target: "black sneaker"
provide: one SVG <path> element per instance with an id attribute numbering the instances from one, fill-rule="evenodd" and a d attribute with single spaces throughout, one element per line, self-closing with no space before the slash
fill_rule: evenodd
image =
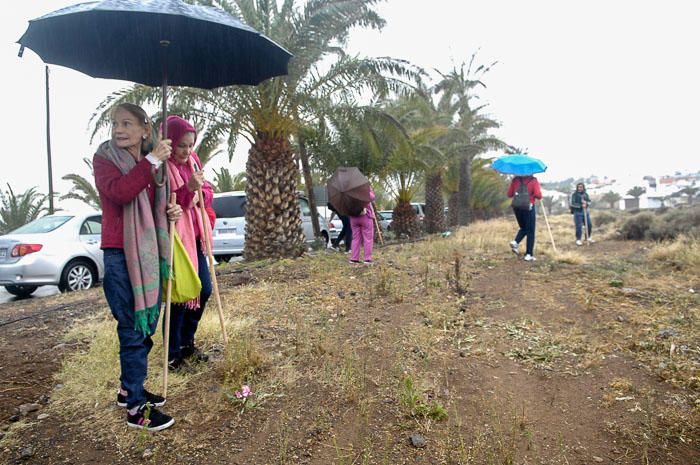
<path id="1" fill-rule="evenodd" d="M 187 346 L 181 348 L 181 354 L 183 358 L 191 360 L 195 362 L 208 362 L 209 356 L 200 350 L 200 349 L 193 345 L 194 346 Z"/>
<path id="2" fill-rule="evenodd" d="M 145 429 L 149 431 L 159 431 L 171 427 L 175 422 L 173 418 L 159 411 L 149 404 L 143 404 L 134 415 L 127 413 L 127 426 L 132 428 Z"/>
<path id="3" fill-rule="evenodd" d="M 146 402 L 156 407 L 161 407 L 166 403 L 166 399 L 164 397 L 148 392 L 150 391 L 145 390 L 145 398 Z M 117 406 L 125 408 L 127 405 L 126 396 L 118 392 L 117 397 Z"/>
<path id="4" fill-rule="evenodd" d="M 185 358 L 180 357 L 172 359 L 169 359 L 168 364 L 168 369 L 171 371 L 178 371 L 186 367 L 186 363 L 184 359 Z"/>

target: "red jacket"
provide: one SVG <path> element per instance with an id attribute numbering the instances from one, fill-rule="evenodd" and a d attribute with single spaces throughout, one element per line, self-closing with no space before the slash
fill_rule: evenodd
<path id="1" fill-rule="evenodd" d="M 118 248 L 123 249 L 123 206 L 131 201 L 144 189 L 148 189 L 149 199 L 152 205 L 154 201 L 155 187 L 152 176 L 153 166 L 146 158 L 142 159 L 126 176 L 111 162 L 97 155 L 93 159 L 93 167 L 96 185 L 99 194 L 102 211 L 101 248 Z"/>
<path id="2" fill-rule="evenodd" d="M 537 179 L 533 176 L 516 176 L 512 180 L 508 190 L 507 195 L 510 198 L 512 198 L 520 185 L 524 182 L 528 184 L 528 191 L 530 199 L 530 203 L 534 205 L 536 199 L 541 199 L 542 195 L 539 183 Z"/>

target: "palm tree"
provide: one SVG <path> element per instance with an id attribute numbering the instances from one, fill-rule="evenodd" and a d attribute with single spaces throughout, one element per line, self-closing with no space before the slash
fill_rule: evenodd
<path id="1" fill-rule="evenodd" d="M 67 174 L 61 178 L 72 182 L 73 185 L 68 193 L 60 197 L 61 200 L 70 199 L 78 200 L 83 202 L 97 210 L 101 209 L 99 195 L 92 181 L 89 180 L 77 174 Z M 92 160 L 86 157 L 82 161 L 89 167 L 91 174 L 93 173 Z"/>
<path id="2" fill-rule="evenodd" d="M 460 135 L 454 140 L 455 148 L 459 155 L 459 185 L 457 205 L 457 220 L 460 225 L 469 224 L 471 213 L 469 205 L 472 186 L 471 174 L 472 170 L 472 162 L 476 156 L 491 149 L 505 148 L 506 144 L 488 132 L 500 126 L 498 122 L 482 113 L 486 105 L 473 107 L 472 101 L 476 99 L 474 92 L 476 88 L 480 86 L 485 87 L 480 78 L 494 66 L 495 62 L 489 65 L 480 65 L 473 69 L 476 54 L 472 54 L 468 67 L 464 62 L 459 69 L 454 69 L 448 74 L 441 74 L 442 80 L 435 85 L 434 92 L 441 94 L 441 108 L 452 107 L 457 119 L 453 127 Z"/>
<path id="3" fill-rule="evenodd" d="M 630 189 L 627 193 L 627 195 L 629 195 L 635 198 L 635 199 L 639 199 L 639 197 L 645 193 L 646 193 L 646 189 L 642 187 L 638 186 L 634 186 L 634 187 Z"/>
<path id="4" fill-rule="evenodd" d="M 438 142 L 448 132 L 449 117 L 442 115 L 435 109 L 426 89 L 420 86 L 418 92 L 413 95 L 401 98 L 386 105 L 386 111 L 393 116 L 403 130 L 404 137 L 396 143 L 390 153 L 385 173 L 390 189 L 394 193 L 396 203 L 392 219 L 392 229 L 398 236 L 404 234 L 410 237 L 416 236 L 420 231 L 415 212 L 410 203 L 425 175 L 430 182 L 426 187 L 426 210 L 429 202 L 431 215 L 430 232 L 444 231 L 444 205 L 442 197 L 442 175 L 447 157 Z"/>
<path id="5" fill-rule="evenodd" d="M 476 218 L 485 219 L 492 218 L 501 215 L 508 205 L 509 201 L 506 195 L 507 187 L 507 182 L 505 177 L 489 167 L 493 159 L 487 159 L 477 158 L 472 165 L 472 189 L 470 197 L 470 208 Z"/>
<path id="6" fill-rule="evenodd" d="M 233 154 L 238 136 L 244 137 L 251 145 L 246 166 L 247 182 L 246 238 L 244 256 L 248 259 L 296 256 L 303 252 L 303 237 L 296 198 L 296 160 L 290 140 L 294 136 L 304 171 L 306 188 L 312 193 L 313 181 L 310 177 L 303 129 L 335 100 L 352 100 L 355 92 L 365 89 L 389 91 L 400 86 L 400 80 L 382 79 L 382 73 L 409 76 L 402 63 L 391 59 L 364 59 L 344 56 L 342 48 L 352 27 L 382 28 L 384 21 L 373 9 L 378 0 L 309 0 L 299 7 L 299 0 L 235 0 L 218 2 L 200 1 L 195 3 L 216 4 L 282 45 L 294 55 L 286 77 L 271 79 L 255 87 L 226 87 L 211 91 L 176 87 L 172 93 L 173 108 L 183 108 L 182 116 L 197 117 L 206 122 L 208 134 L 228 141 L 230 158 Z M 158 101 L 161 96 L 156 89 L 136 86 L 120 94 L 115 94 L 102 103 L 98 111 L 103 111 L 124 100 L 140 103 Z M 333 56 L 337 59 L 328 64 L 328 58 Z"/>
<path id="7" fill-rule="evenodd" d="M 5 234 L 27 223 L 36 219 L 43 213 L 48 211 L 46 204 L 49 197 L 36 191 L 36 187 L 32 187 L 19 196 L 15 194 L 11 186 L 7 183 L 7 191 L 0 193 L 0 234 Z"/>
<path id="8" fill-rule="evenodd" d="M 610 191 L 602 195 L 601 200 L 604 202 L 608 203 L 609 207 L 609 208 L 614 209 L 616 205 L 620 201 L 621 197 L 619 194 L 612 191 Z"/>

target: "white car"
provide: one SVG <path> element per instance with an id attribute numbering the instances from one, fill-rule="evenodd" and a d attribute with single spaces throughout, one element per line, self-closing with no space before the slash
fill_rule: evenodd
<path id="1" fill-rule="evenodd" d="M 246 198 L 245 192 L 241 191 L 232 191 L 234 192 L 215 193 L 212 205 L 217 217 L 212 233 L 213 237 L 212 251 L 217 260 L 228 261 L 231 257 L 243 254 L 245 239 L 245 220 Z M 311 211 L 306 196 L 298 195 L 299 204 L 303 230 L 307 244 L 315 241 L 311 219 Z M 323 239 L 328 243 L 330 235 L 325 219 L 319 214 L 319 222 Z"/>
<path id="2" fill-rule="evenodd" d="M 11 294 L 22 297 L 30 296 L 40 285 L 57 285 L 62 292 L 82 290 L 92 287 L 104 277 L 103 253 L 100 248 L 101 236 L 101 213 L 73 214 L 60 212 L 37 219 L 5 235 L 0 237 L 0 284 Z"/>

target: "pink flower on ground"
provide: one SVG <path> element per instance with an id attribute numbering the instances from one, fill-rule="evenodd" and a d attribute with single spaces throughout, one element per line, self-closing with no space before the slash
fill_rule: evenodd
<path id="1" fill-rule="evenodd" d="M 248 385 L 242 385 L 242 396 L 244 397 L 248 397 L 253 393 Z"/>
<path id="2" fill-rule="evenodd" d="M 244 397 L 243 396 L 241 392 L 240 391 L 236 391 L 235 394 L 236 398 L 240 399 Z"/>

